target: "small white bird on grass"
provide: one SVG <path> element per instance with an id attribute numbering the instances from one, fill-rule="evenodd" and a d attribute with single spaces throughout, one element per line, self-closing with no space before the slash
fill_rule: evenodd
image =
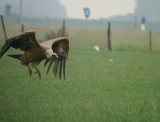
<path id="1" fill-rule="evenodd" d="M 100 48 L 96 45 L 95 44 L 94 48 L 97 52 L 100 51 Z"/>

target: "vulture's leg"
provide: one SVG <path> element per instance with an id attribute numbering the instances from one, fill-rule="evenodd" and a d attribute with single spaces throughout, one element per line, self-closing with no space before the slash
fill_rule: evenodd
<path id="1" fill-rule="evenodd" d="M 26 65 L 28 66 L 29 75 L 31 76 L 32 74 L 32 70 L 30 65 Z"/>
<path id="2" fill-rule="evenodd" d="M 37 70 L 36 71 L 35 73 L 37 73 L 39 78 L 41 79 L 41 74 L 39 70 L 36 66 L 32 67 Z"/>
<path id="3" fill-rule="evenodd" d="M 28 68 L 30 76 L 32 75 L 32 69 L 30 68 L 33 68 L 37 71 L 34 73 L 37 73 L 39 78 L 41 79 L 41 74 L 38 68 L 36 66 L 38 65 L 35 63 L 29 63 Z"/>

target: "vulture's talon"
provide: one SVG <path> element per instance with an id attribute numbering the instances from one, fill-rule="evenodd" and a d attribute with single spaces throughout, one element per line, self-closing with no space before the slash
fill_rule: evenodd
<path id="1" fill-rule="evenodd" d="M 36 74 L 39 72 L 37 71 L 35 72 L 33 73 Z"/>
<path id="2" fill-rule="evenodd" d="M 38 76 L 41 80 L 41 74 L 39 70 L 37 70 L 37 71 L 33 73 L 38 74 Z"/>

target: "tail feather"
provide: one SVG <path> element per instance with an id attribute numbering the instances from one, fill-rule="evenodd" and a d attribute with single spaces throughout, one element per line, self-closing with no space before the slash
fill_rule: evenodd
<path id="1" fill-rule="evenodd" d="M 20 54 L 16 54 L 18 55 L 7 55 L 10 57 L 15 58 L 20 60 L 20 57 L 23 55 Z"/>

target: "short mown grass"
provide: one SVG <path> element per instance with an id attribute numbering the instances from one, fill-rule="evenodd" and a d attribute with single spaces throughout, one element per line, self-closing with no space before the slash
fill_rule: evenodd
<path id="1" fill-rule="evenodd" d="M 62 122 L 81 121 L 105 121 L 146 121 L 160 121 L 160 54 L 159 56 L 160 50 L 158 44 L 160 44 L 157 40 L 159 32 L 155 37 L 154 36 L 156 44 L 153 48 L 153 52 L 149 52 L 149 49 L 144 47 L 147 43 L 143 45 L 142 41 L 144 41 L 143 36 L 136 31 L 128 32 L 126 31 L 112 30 L 112 41 L 113 51 L 104 51 L 105 46 L 101 46 L 101 50 L 98 52 L 91 48 L 77 47 L 75 42 L 70 44 L 72 45 L 70 49 L 69 56 L 73 61 L 67 61 L 66 74 L 66 80 L 55 78 L 51 71 L 47 76 L 46 72 L 48 67 L 43 67 L 44 61 L 37 67 L 41 70 L 42 78 L 40 81 L 35 73 L 31 78 L 28 73 L 27 67 L 20 65 L 19 61 L 6 56 L 8 54 L 13 54 L 15 53 L 14 49 L 10 49 L 0 60 L 0 121 L 56 121 Z M 132 40 L 131 44 L 128 44 L 128 40 Z M 121 45 L 122 38 L 124 43 Z M 73 36 L 68 38 L 73 39 Z M 135 43 L 134 41 L 133 37 L 135 38 Z M 71 40 L 72 42 L 77 40 Z M 128 48 L 129 45 L 132 48 Z M 125 35 L 125 37 L 121 37 Z"/>

